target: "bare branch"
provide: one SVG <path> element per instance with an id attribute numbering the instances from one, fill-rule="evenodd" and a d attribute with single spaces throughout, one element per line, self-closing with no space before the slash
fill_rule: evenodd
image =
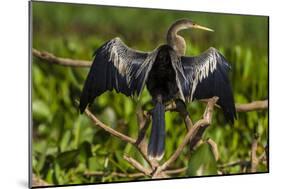
<path id="1" fill-rule="evenodd" d="M 44 186 L 50 186 L 50 184 L 38 177 L 34 174 L 32 176 L 32 185 L 33 187 Z"/>
<path id="2" fill-rule="evenodd" d="M 249 103 L 241 104 L 235 104 L 236 110 L 238 112 L 246 112 L 260 110 L 268 109 L 268 100 L 260 100 L 258 101 L 253 101 Z M 208 102 L 208 99 L 202 99 L 198 101 L 206 103 Z M 217 104 L 216 103 L 215 107 L 220 108 L 222 108 Z"/>
<path id="3" fill-rule="evenodd" d="M 250 166 L 251 162 L 249 161 L 242 160 L 238 160 L 238 161 L 231 162 L 226 164 L 220 165 L 219 164 L 218 168 L 222 169 L 230 167 L 239 166 L 246 167 Z"/>
<path id="4" fill-rule="evenodd" d="M 86 115 L 94 122 L 94 124 L 98 126 L 107 132 L 116 137 L 126 142 L 134 145 L 139 151 L 145 159 L 148 162 L 152 169 L 154 169 L 159 166 L 159 163 L 155 160 L 152 159 L 152 160 L 149 159 L 147 153 L 147 145 L 146 141 L 143 140 L 145 135 L 146 130 L 149 124 L 150 116 L 144 113 L 142 118 L 139 114 L 138 116 L 140 117 L 137 119 L 141 119 L 139 125 L 140 123 L 140 130 L 138 139 L 136 140 L 126 135 L 115 130 L 103 123 L 91 113 L 87 107 L 85 111 Z M 135 162 L 131 159 L 133 158 L 126 159 L 126 160 L 133 161 L 129 163 Z M 137 164 L 132 164 L 133 166 Z M 149 171 L 152 172 L 152 170 Z"/>
<path id="5" fill-rule="evenodd" d="M 257 150 L 258 144 L 258 140 L 259 136 L 256 134 L 254 137 L 253 142 L 252 140 L 251 155 L 251 172 L 256 172 L 258 163 L 259 163 L 259 158 L 258 160 L 256 152 Z"/>
<path id="6" fill-rule="evenodd" d="M 90 67 L 92 63 L 91 61 L 81 60 L 77 60 L 66 58 L 57 57 L 54 55 L 48 52 L 44 51 L 42 52 L 38 50 L 34 49 L 32 49 L 32 55 L 40 59 L 52 64 L 56 64 L 64 66 L 79 67 Z"/>
<path id="7" fill-rule="evenodd" d="M 184 138 L 183 141 L 178 147 L 172 156 L 162 165 L 160 170 L 166 170 L 170 165 L 170 164 L 176 160 L 188 143 L 193 135 L 197 132 L 200 127 L 205 127 L 205 126 L 210 124 L 212 116 L 213 108 L 215 104 L 218 99 L 218 97 L 214 97 L 210 99 L 205 110 L 204 116 L 202 120 L 197 121 L 194 125 L 189 131 Z"/>
<path id="8" fill-rule="evenodd" d="M 99 171 L 95 171 L 93 172 L 85 172 L 84 175 L 87 176 L 105 176 L 113 176 L 120 177 L 135 178 L 148 176 L 141 172 L 139 173 L 129 173 L 113 172 L 107 172 Z M 187 171 L 187 168 L 185 167 L 182 168 L 174 169 L 164 171 L 166 174 L 170 175 L 182 173 Z"/>
<path id="9" fill-rule="evenodd" d="M 250 103 L 244 104 L 236 104 L 236 111 L 239 112 L 246 112 L 260 110 L 267 109 L 268 107 L 268 100 L 265 100 L 261 101 L 254 101 Z"/>
<path id="10" fill-rule="evenodd" d="M 137 141 L 136 140 L 130 137 L 115 130 L 108 126 L 103 123 L 90 112 L 88 108 L 86 108 L 85 111 L 86 115 L 95 123 L 95 125 L 99 126 L 101 128 L 112 135 L 126 142 L 133 144 Z"/>
<path id="11" fill-rule="evenodd" d="M 216 145 L 215 141 L 213 141 L 210 137 L 207 141 L 207 142 L 210 146 L 213 154 L 214 154 L 215 159 L 217 162 L 219 158 L 219 154 L 217 144 Z"/>
<path id="12" fill-rule="evenodd" d="M 85 172 L 84 175 L 87 176 L 103 176 L 101 177 L 108 176 L 124 177 L 134 178 L 146 176 L 144 173 L 127 173 L 111 172 L 107 173 L 107 172 L 100 171 L 96 171 L 94 172 Z"/>
<path id="13" fill-rule="evenodd" d="M 181 172 L 186 172 L 187 171 L 187 167 L 185 167 L 181 168 L 172 170 L 168 170 L 164 171 L 165 173 L 169 175 L 174 174 L 183 173 Z"/>
<path id="14" fill-rule="evenodd" d="M 123 158 L 127 161 L 134 167 L 138 170 L 146 175 L 150 175 L 151 171 L 149 168 L 146 168 L 142 165 L 136 160 L 133 158 L 126 155 L 125 154 Z"/>

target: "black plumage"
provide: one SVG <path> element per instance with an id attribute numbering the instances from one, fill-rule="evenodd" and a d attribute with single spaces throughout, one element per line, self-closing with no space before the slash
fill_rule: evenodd
<path id="1" fill-rule="evenodd" d="M 219 97 L 218 103 L 222 108 L 226 120 L 232 123 L 236 117 L 234 102 L 232 91 L 227 74 L 230 69 L 230 66 L 222 55 L 214 48 L 210 48 L 201 55 L 192 57 L 185 56 L 181 53 L 185 47 L 183 44 L 175 47 L 175 43 L 169 43 L 173 38 L 180 37 L 174 34 L 180 30 L 171 28 L 169 30 L 172 36 L 168 37 L 168 44 L 162 45 L 151 52 L 143 52 L 134 50 L 126 46 L 119 38 L 115 38 L 107 42 L 96 51 L 94 60 L 87 78 L 81 95 L 79 108 L 82 114 L 88 104 L 92 103 L 94 99 L 106 91 L 115 89 L 117 92 L 121 92 L 127 96 L 137 96 L 141 95 L 142 89 L 146 86 L 152 98 L 154 105 L 152 112 L 152 126 L 150 138 L 148 146 L 148 154 L 150 158 L 161 159 L 164 153 L 165 145 L 165 103 L 171 100 L 180 99 L 185 102 L 195 99 L 203 99 L 215 96 Z M 196 27 L 202 29 L 211 30 L 198 25 L 196 25 L 187 20 L 181 20 L 177 26 L 181 28 Z M 176 23 L 171 27 L 177 27 Z M 182 42 L 182 38 L 178 42 Z"/>

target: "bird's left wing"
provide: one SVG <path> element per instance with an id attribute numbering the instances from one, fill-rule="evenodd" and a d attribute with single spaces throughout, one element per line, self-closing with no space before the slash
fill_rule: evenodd
<path id="1" fill-rule="evenodd" d="M 127 96 L 140 95 L 145 85 L 148 74 L 157 55 L 156 50 L 150 53 L 142 52 L 134 50 L 125 45 L 119 38 L 114 38 L 103 45 L 94 53 L 95 57 L 89 73 L 86 80 L 80 99 L 80 103 L 79 108 L 82 113 L 87 105 L 92 102 L 95 98 L 108 90 L 112 91 L 114 88 L 118 93 L 121 92 Z"/>
<path id="2" fill-rule="evenodd" d="M 185 76 L 186 76 L 185 81 L 182 81 L 183 92 L 186 98 L 190 101 L 194 99 L 199 99 L 210 98 L 214 96 L 218 96 L 219 98 L 218 103 L 221 107 L 224 113 L 226 120 L 233 122 L 236 117 L 236 113 L 233 95 L 232 90 L 227 74 L 231 67 L 227 62 L 223 55 L 218 52 L 215 48 L 211 47 L 199 56 L 189 57 L 181 56 L 181 60 Z"/>

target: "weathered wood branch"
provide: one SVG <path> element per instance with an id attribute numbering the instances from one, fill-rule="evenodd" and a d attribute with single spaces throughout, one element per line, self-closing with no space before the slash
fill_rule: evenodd
<path id="1" fill-rule="evenodd" d="M 209 100 L 202 119 L 196 122 L 191 128 L 185 136 L 182 143 L 180 144 L 172 156 L 160 167 L 159 171 L 164 170 L 166 170 L 178 157 L 186 146 L 190 141 L 191 137 L 196 134 L 196 133 L 200 127 L 207 127 L 211 122 L 214 105 L 215 105 L 218 99 L 218 97 L 214 97 Z"/>
<path id="2" fill-rule="evenodd" d="M 86 115 L 93 121 L 95 125 L 101 128 L 112 135 L 128 143 L 134 144 L 136 141 L 136 140 L 128 136 L 117 131 L 113 129 L 107 125 L 103 123 L 90 112 L 88 108 L 86 108 L 85 111 Z"/>
<path id="3" fill-rule="evenodd" d="M 110 176 L 122 177 L 131 178 L 137 178 L 146 176 L 145 174 L 141 172 L 135 173 L 130 173 L 114 172 L 110 172 L 96 171 L 93 171 L 89 172 L 85 172 L 84 175 L 89 177 L 91 176 L 96 177 L 101 176 L 99 177 Z M 164 172 L 168 175 L 178 174 L 183 173 L 187 171 L 187 169 L 188 168 L 184 167 L 182 168 L 167 170 Z"/>
<path id="4" fill-rule="evenodd" d="M 238 103 L 235 104 L 236 112 L 248 112 L 252 111 L 263 110 L 268 109 L 268 100 L 259 100 L 257 101 L 253 101 L 249 103 L 242 104 Z M 206 102 L 209 100 L 207 99 L 202 99 L 199 101 L 207 103 Z M 215 107 L 220 108 L 222 108 L 217 104 L 216 103 Z"/>
<path id="5" fill-rule="evenodd" d="M 254 101 L 249 103 L 243 104 L 237 104 L 235 105 L 237 113 L 238 112 L 246 112 L 259 110 L 268 109 L 268 100 L 264 100 L 260 101 Z"/>
<path id="6" fill-rule="evenodd" d="M 146 168 L 142 165 L 136 160 L 133 158 L 126 155 L 125 154 L 123 158 L 128 162 L 134 167 L 138 170 L 146 175 L 147 175 L 149 176 L 151 172 L 152 171 L 148 168 Z"/>
<path id="7" fill-rule="evenodd" d="M 257 153 L 258 142 L 259 136 L 257 135 L 255 135 L 253 141 L 252 140 L 251 155 L 251 172 L 253 173 L 257 171 L 257 166 L 259 162 L 259 160 L 256 153 Z"/>
<path id="8" fill-rule="evenodd" d="M 32 49 L 32 53 L 35 57 L 39 58 L 39 59 L 49 63 L 54 64 L 65 66 L 78 67 L 90 67 L 92 63 L 91 61 L 83 60 L 77 60 L 66 58 L 58 57 L 48 52 L 44 51 L 40 51 L 36 49 Z"/>
<path id="9" fill-rule="evenodd" d="M 45 186 L 50 186 L 50 184 L 40 178 L 34 174 L 32 176 L 32 187 Z"/>

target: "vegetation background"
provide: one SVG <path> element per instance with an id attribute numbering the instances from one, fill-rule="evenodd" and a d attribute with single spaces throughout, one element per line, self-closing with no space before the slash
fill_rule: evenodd
<path id="1" fill-rule="evenodd" d="M 168 27 L 176 20 L 180 18 L 188 18 L 202 25 L 214 29 L 215 33 L 196 30 L 182 31 L 181 35 L 185 37 L 188 45 L 187 51 L 188 55 L 197 55 L 212 46 L 220 50 L 231 64 L 232 68 L 230 75 L 236 103 L 243 103 L 259 100 L 268 99 L 268 17 L 181 11 L 158 10 L 55 3 L 32 2 L 32 20 L 33 30 L 32 47 L 41 50 L 47 51 L 62 57 L 91 60 L 93 52 L 106 41 L 118 36 L 130 47 L 145 51 L 150 51 L 165 42 L 165 37 Z M 73 184 L 132 180 L 132 178 L 112 176 L 110 172 L 133 173 L 134 169 L 123 159 L 123 153 L 129 154 L 144 164 L 146 163 L 132 145 L 120 141 L 94 126 L 86 116 L 79 114 L 75 100 L 79 98 L 89 68 L 72 68 L 56 65 L 46 64 L 38 59 L 32 58 L 32 107 L 33 131 L 32 168 L 34 174 L 51 184 Z M 245 113 L 238 113 L 238 119 L 233 126 L 226 124 L 221 111 L 216 109 L 212 125 L 205 131 L 204 138 L 211 138 L 217 143 L 220 157 L 217 163 L 210 155 L 209 150 L 203 147 L 192 153 L 192 157 L 188 160 L 187 156 L 190 152 L 187 148 L 177 161 L 173 164 L 174 168 L 187 167 L 188 171 L 174 176 L 181 177 L 201 175 L 213 175 L 219 172 L 226 174 L 244 173 L 248 171 L 238 166 L 234 166 L 222 169 L 222 165 L 240 160 L 249 161 L 251 145 L 255 132 L 260 135 L 260 143 L 257 153 L 262 154 L 268 139 L 268 111 L 257 111 Z M 137 104 L 149 104 L 150 98 L 145 90 L 139 102 L 133 100 L 115 92 L 108 92 L 96 99 L 91 108 L 97 117 L 112 127 L 133 137 L 137 137 L 137 128 L 135 110 Z M 166 131 L 167 131 L 165 160 L 171 155 L 184 136 L 185 127 L 177 113 L 166 112 Z M 188 104 L 188 109 L 193 120 L 200 119 L 204 110 L 204 104 L 196 102 Z M 103 176 L 89 177 L 84 173 L 98 171 L 108 173 Z M 268 172 L 266 165 L 259 164 L 257 172 Z M 203 163 L 208 164 L 199 174 L 198 169 Z M 138 179 L 147 179 L 143 177 Z"/>

